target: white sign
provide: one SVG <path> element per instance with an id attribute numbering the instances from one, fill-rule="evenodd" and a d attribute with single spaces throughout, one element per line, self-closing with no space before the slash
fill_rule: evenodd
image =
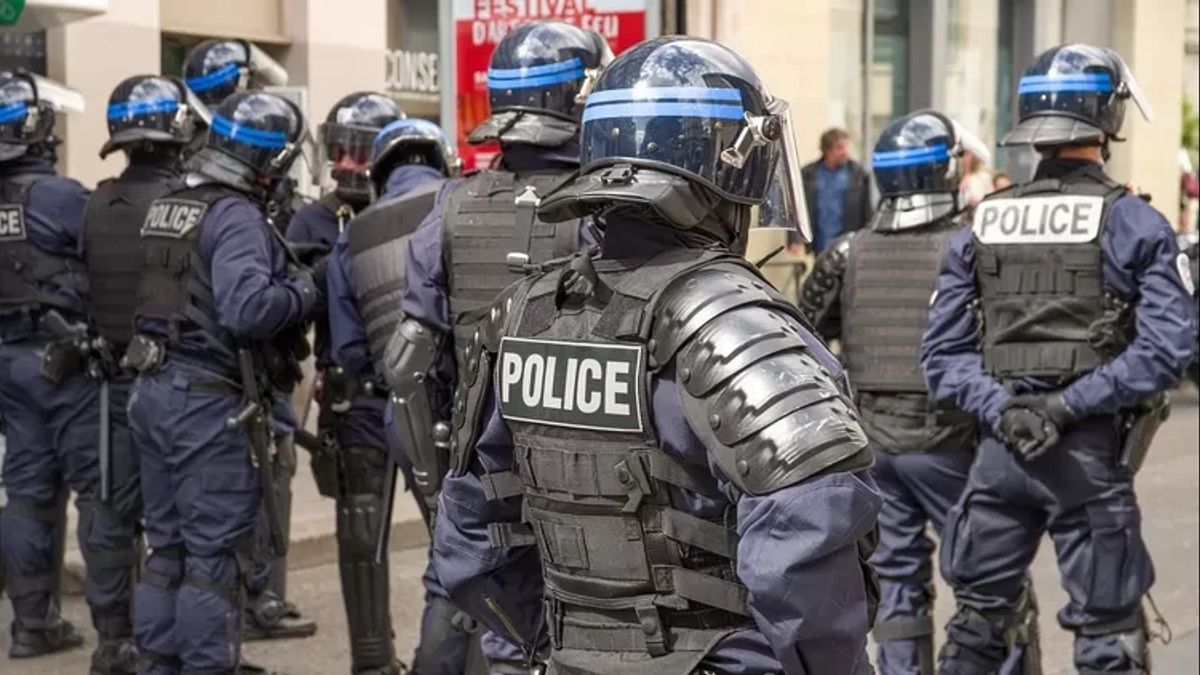
<path id="1" fill-rule="evenodd" d="M 439 92 L 439 58 L 437 53 L 393 50 L 386 54 L 387 59 L 386 72 L 386 85 L 389 90 L 399 92 L 411 92 L 425 94 L 435 94 Z"/>
<path id="2" fill-rule="evenodd" d="M 972 227 L 976 239 L 985 244 L 1014 244 L 1081 243 L 1094 240 L 1099 232 L 1103 207 L 1103 198 L 1086 196 L 1055 196 L 1012 199 L 986 199 L 977 206 Z"/>

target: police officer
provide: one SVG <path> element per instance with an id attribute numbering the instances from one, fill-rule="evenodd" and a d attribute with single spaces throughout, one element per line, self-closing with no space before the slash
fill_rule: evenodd
<path id="1" fill-rule="evenodd" d="M 771 97 L 749 63 L 730 50 L 702 39 L 676 36 L 644 42 L 619 56 L 601 75 L 582 115 L 580 177 L 543 198 L 537 217 L 554 223 L 592 214 L 605 232 L 601 248 L 552 265 L 510 289 L 469 330 L 454 406 L 454 466 L 443 487 L 434 550 L 435 570 L 457 604 L 522 648 L 528 660 L 547 647 L 552 672 L 624 673 L 767 672 L 870 673 L 865 647 L 876 595 L 867 561 L 881 499 L 866 471 L 872 459 L 838 363 L 807 328 L 802 316 L 741 257 L 753 216 L 773 192 L 797 222 L 799 173 L 786 102 Z"/>
<path id="2" fill-rule="evenodd" d="M 386 373 L 424 373 L 434 366 L 431 386 L 404 376 L 388 380 L 394 395 L 396 442 L 412 460 L 415 488 L 432 514 L 449 458 L 444 438 L 436 441 L 435 423 L 449 421 L 449 399 L 472 335 L 466 318 L 486 307 L 506 285 L 517 279 L 526 262 L 541 262 L 571 253 L 594 237 L 576 221 L 554 225 L 538 221 L 534 212 L 539 199 L 578 168 L 578 137 L 582 100 L 611 56 L 611 50 L 600 35 L 559 22 L 535 22 L 515 28 L 498 44 L 491 57 L 487 80 L 492 115 L 469 134 L 471 144 L 499 141 L 500 155 L 494 169 L 473 174 L 443 196 L 409 242 L 405 272 L 407 281 L 400 307 L 403 315 L 388 347 Z M 521 656 L 508 641 L 485 635 L 483 649 L 497 671 L 520 664 Z M 447 672 L 448 657 L 419 651 L 413 668 L 418 672 Z M 454 617 L 461 613 L 438 591 L 432 593 L 424 624 L 431 624 L 431 613 Z M 468 626 L 472 621 L 463 614 L 450 620 Z"/>
<path id="3" fill-rule="evenodd" d="M 353 672 L 395 672 L 393 648 L 386 557 L 376 561 L 376 549 L 384 523 L 390 524 L 388 488 L 394 488 L 395 468 L 388 466 L 389 442 L 386 388 L 376 364 L 399 316 L 399 295 L 404 283 L 404 244 L 430 209 L 449 176 L 457 172 L 460 164 L 443 132 L 433 123 L 418 119 L 398 119 L 385 126 L 373 140 L 369 171 L 369 190 L 379 197 L 375 204 L 355 217 L 338 237 L 328 271 L 329 319 L 333 361 L 341 387 L 325 386 L 323 403 L 335 411 L 337 459 L 331 471 L 338 505 L 339 564 L 351 638 Z M 453 628 L 446 613 L 435 612 L 434 594 L 446 597 L 429 569 L 424 578 L 427 600 L 417 654 L 435 652 L 444 655 L 438 666 L 418 657 L 423 672 L 474 673 L 467 661 L 467 635 Z M 408 480 L 411 485 L 411 466 L 399 452 L 395 452 Z M 480 658 L 476 640 L 473 654 L 477 662 Z"/>
<path id="4" fill-rule="evenodd" d="M 941 673 L 992 673 L 1003 658 L 1022 593 L 1022 582 L 1044 532 L 1053 538 L 1068 603 L 1057 615 L 1061 626 L 1075 633 L 1074 666 L 1082 673 L 1149 673 L 1146 627 L 1140 603 L 1153 582 L 1153 569 L 1140 529 L 1140 514 L 1133 490 L 1133 473 L 1164 410 L 1158 396 L 1181 378 L 1197 339 L 1196 316 L 1177 264 L 1179 250 L 1165 218 L 1103 172 L 1111 142 L 1119 139 L 1126 101 L 1132 100 L 1148 119 L 1150 110 L 1124 60 L 1112 50 L 1073 43 L 1044 52 L 1022 77 L 1018 88 L 1020 123 L 1003 141 L 1004 145 L 1031 145 L 1043 156 L 1032 182 L 991 194 L 975 211 L 972 228 L 954 235 L 938 279 L 922 348 L 922 364 L 932 395 L 976 415 L 983 437 L 963 495 L 947 519 L 941 561 L 943 574 L 953 586 L 959 607 L 947 628 L 947 642 L 940 655 Z"/>
<path id="5" fill-rule="evenodd" d="M 215 107 L 233 93 L 288 84 L 288 74 L 284 68 L 254 44 L 245 39 L 208 39 L 195 46 L 186 56 L 183 68 L 188 88 L 207 105 Z M 312 636 L 316 631 L 316 623 L 302 616 L 298 608 L 286 598 L 286 556 L 266 555 L 269 548 L 260 546 L 257 551 L 267 557 L 257 558 L 248 582 L 250 595 L 246 610 L 244 639 L 253 640 Z M 296 470 L 294 432 L 298 424 L 291 403 L 291 389 L 276 391 L 274 437 L 278 496 L 285 515 L 290 516 L 291 480 Z M 295 181 L 288 177 L 277 180 L 266 204 L 266 215 L 280 232 L 286 232 L 296 209 Z M 269 535 L 266 515 L 261 513 L 258 522 L 258 535 L 263 542 Z M 285 530 L 289 528 L 289 518 L 283 518 Z M 306 258 L 303 262 L 316 262 Z"/>
<path id="6" fill-rule="evenodd" d="M 841 236 L 820 256 L 802 289 L 802 310 L 825 340 L 842 340 L 844 363 L 853 384 L 864 429 L 877 451 L 873 474 L 886 499 L 880 514 L 880 543 L 871 561 L 881 580 L 882 601 L 872 634 L 879 646 L 877 665 L 883 675 L 934 673 L 932 556 L 935 542 L 927 535 L 927 524 L 940 534 L 947 514 L 964 488 L 975 450 L 975 419 L 959 410 L 938 408 L 929 400 L 919 362 L 920 345 L 938 266 L 949 241 L 961 227 L 958 217 L 966 205 L 958 202 L 964 152 L 986 161 L 990 154 L 984 144 L 954 121 L 933 110 L 923 110 L 898 118 L 883 131 L 876 144 L 871 162 L 883 199 L 869 229 Z M 1035 628 L 1036 617 L 1030 612 L 1027 628 Z M 1029 661 L 1036 665 L 1038 656 L 1033 651 Z"/>
<path id="7" fill-rule="evenodd" d="M 129 416 L 135 445 L 140 453 L 147 536 L 151 551 L 135 599 L 135 629 L 143 673 L 231 673 L 237 671 L 242 586 L 254 540 L 253 527 L 261 501 L 277 522 L 279 513 L 270 488 L 269 389 L 294 385 L 303 346 L 300 325 L 317 302 L 319 285 L 308 270 L 288 262 L 286 245 L 266 220 L 262 204 L 299 153 L 307 129 L 301 111 L 289 101 L 265 92 L 241 92 L 228 97 L 214 112 L 210 133 L 182 188 L 153 203 L 142 226 L 143 264 L 136 335 L 125 358 L 140 374 L 132 390 Z M 276 521 L 275 547 L 284 547 Z"/>
<path id="8" fill-rule="evenodd" d="M 57 111 L 83 111 L 82 96 L 50 81 L 19 70 L 0 72 L 0 415 L 4 420 L 7 446 L 4 471 L 8 501 L 0 521 L 9 595 L 13 605 L 11 658 L 33 657 L 82 645 L 82 637 L 59 614 L 53 531 L 60 522 L 59 495 L 64 479 L 77 494 L 76 503 L 81 513 L 93 509 L 97 496 L 96 446 L 98 387 L 85 371 L 87 364 L 76 336 L 85 323 L 86 278 L 82 258 L 82 216 L 88 192 L 75 181 L 55 175 L 53 123 Z M 119 546 L 120 533 L 107 531 L 101 523 L 79 542 L 85 557 Z M 88 565 L 89 601 L 97 599 L 96 590 L 112 584 L 111 571 Z"/>
<path id="9" fill-rule="evenodd" d="M 92 673 L 134 673 L 136 668 L 131 609 L 135 566 L 139 565 L 141 497 L 137 473 L 137 457 L 133 450 L 125 411 L 134 375 L 117 364 L 133 336 L 133 321 L 141 270 L 139 230 L 152 201 L 180 187 L 181 151 L 192 139 L 207 112 L 180 80 L 150 75 L 129 77 L 112 90 L 107 111 L 109 138 L 100 151 L 101 158 L 121 149 L 128 157 L 128 166 L 120 176 L 101 182 L 90 197 L 84 215 L 84 246 L 89 292 L 87 309 L 98 339 L 94 344 L 101 367 L 99 469 L 101 473 L 101 498 L 80 514 L 81 537 L 94 536 L 84 532 L 110 532 L 115 545 L 84 558 L 87 566 L 107 570 L 112 579 L 106 586 L 93 588 L 93 619 L 101 640 L 93 661 Z"/>

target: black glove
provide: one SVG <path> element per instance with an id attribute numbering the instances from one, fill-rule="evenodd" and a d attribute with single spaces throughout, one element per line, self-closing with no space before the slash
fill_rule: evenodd
<path id="1" fill-rule="evenodd" d="M 301 263 L 306 266 L 312 267 L 318 261 L 328 256 L 331 250 L 328 246 L 318 243 L 296 242 L 298 243 L 289 242 L 288 246 L 293 256 Z"/>
<path id="2" fill-rule="evenodd" d="M 325 294 L 324 283 L 319 285 L 311 269 L 294 265 L 289 267 L 288 274 L 289 278 L 295 285 L 301 297 L 302 309 L 305 319 L 321 305 Z"/>
<path id="3" fill-rule="evenodd" d="M 1078 415 L 1071 410 L 1060 393 L 1047 394 L 1027 394 L 1014 397 L 1003 412 L 1000 425 L 1002 438 L 1026 460 L 1035 459 L 1057 445 L 1065 428 L 1079 419 Z"/>

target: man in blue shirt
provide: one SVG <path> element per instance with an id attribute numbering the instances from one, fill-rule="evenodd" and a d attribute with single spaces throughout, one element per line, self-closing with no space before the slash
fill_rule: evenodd
<path id="1" fill-rule="evenodd" d="M 834 128 L 824 132 L 820 139 L 821 158 L 805 166 L 802 170 L 810 221 L 813 225 L 813 251 L 820 254 L 835 239 L 846 232 L 862 228 L 872 218 L 870 177 L 859 163 L 850 158 L 851 143 L 849 134 L 842 129 Z M 799 253 L 800 241 L 792 240 L 790 244 L 794 252 Z"/>

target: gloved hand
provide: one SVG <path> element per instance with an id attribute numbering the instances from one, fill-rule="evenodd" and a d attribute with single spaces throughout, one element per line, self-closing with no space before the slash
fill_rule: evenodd
<path id="1" fill-rule="evenodd" d="M 311 267 L 318 261 L 326 257 L 331 251 L 330 247 L 319 243 L 297 242 L 298 243 L 289 242 L 288 247 L 297 260 L 299 260 L 303 265 Z"/>
<path id="2" fill-rule="evenodd" d="M 302 314 L 306 319 L 314 308 L 320 305 L 325 293 L 323 279 L 319 286 L 312 269 L 293 265 L 288 269 L 289 280 L 300 296 L 302 305 Z"/>
<path id="3" fill-rule="evenodd" d="M 1068 406 L 1060 393 L 1047 394 L 1025 394 L 1014 397 L 1002 413 L 1000 424 L 1002 439 L 1026 460 L 1035 459 L 1057 445 L 1065 428 L 1079 419 L 1078 415 Z"/>

